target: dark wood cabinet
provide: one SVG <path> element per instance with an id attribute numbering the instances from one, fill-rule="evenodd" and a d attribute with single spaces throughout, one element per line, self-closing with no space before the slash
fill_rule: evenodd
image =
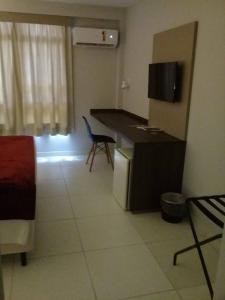
<path id="1" fill-rule="evenodd" d="M 156 132 L 149 129 L 144 130 L 136 127 L 139 125 L 147 125 L 147 120 L 122 110 L 110 109 L 91 109 L 91 115 L 101 122 L 127 139 L 133 144 L 133 157 L 130 180 L 129 209 L 134 212 L 138 211 L 157 210 L 160 208 L 160 194 L 167 192 L 181 192 L 186 142 L 178 139 L 164 132 Z"/>
<path id="2" fill-rule="evenodd" d="M 160 206 L 160 194 L 167 192 L 181 192 L 183 168 L 184 162 L 185 143 L 172 141 L 173 142 L 147 143 L 139 143 L 134 145 L 134 154 L 131 173 L 130 194 L 129 205 L 130 203 L 130 210 L 134 211 L 143 210 L 157 210 Z"/>

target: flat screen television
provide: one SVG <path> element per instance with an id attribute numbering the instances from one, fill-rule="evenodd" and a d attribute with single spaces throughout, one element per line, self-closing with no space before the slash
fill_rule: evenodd
<path id="1" fill-rule="evenodd" d="M 179 76 L 178 63 L 176 62 L 166 62 L 164 63 L 155 63 L 149 64 L 148 90 L 148 97 L 151 98 L 158 100 L 171 102 L 175 102 L 179 101 L 178 96 L 178 88 L 179 88 L 178 84 Z"/>

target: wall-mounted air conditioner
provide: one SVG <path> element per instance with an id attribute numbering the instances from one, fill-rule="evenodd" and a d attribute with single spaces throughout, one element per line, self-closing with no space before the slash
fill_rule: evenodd
<path id="1" fill-rule="evenodd" d="M 113 48 L 117 47 L 118 43 L 118 30 L 108 29 L 86 28 L 76 27 L 74 28 L 73 29 L 73 45 L 76 46 L 82 45 L 85 46 L 104 47 Z"/>

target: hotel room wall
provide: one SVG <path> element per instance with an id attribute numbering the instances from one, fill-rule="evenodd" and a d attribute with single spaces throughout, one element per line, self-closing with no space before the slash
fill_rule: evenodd
<path id="1" fill-rule="evenodd" d="M 116 87 L 117 69 L 118 49 L 110 49 L 87 47 L 79 47 L 73 47 L 74 67 L 74 104 L 75 124 L 74 133 L 73 133 L 66 137 L 60 136 L 53 137 L 45 136 L 47 137 L 36 138 L 36 142 L 38 155 L 44 155 L 81 154 L 85 153 L 86 154 L 90 147 L 90 143 L 82 116 L 83 115 L 87 117 L 91 124 L 93 131 L 99 134 L 104 134 L 113 136 L 113 132 L 90 116 L 89 114 L 90 108 L 110 108 L 117 107 L 118 104 L 116 100 L 119 99 L 117 94 Z"/>
<path id="2" fill-rule="evenodd" d="M 116 63 L 115 65 L 117 50 L 111 49 L 88 48 L 76 47 L 74 50 L 74 60 L 75 94 L 75 140 L 76 153 L 86 153 L 90 146 L 90 143 L 84 123 L 82 119 L 82 115 L 86 116 L 90 122 L 93 132 L 97 132 L 99 134 L 104 134 L 113 135 L 112 132 L 93 118 L 89 116 L 89 112 L 90 108 L 111 108 L 115 106 Z"/>
<path id="3" fill-rule="evenodd" d="M 29 13 L 40 14 L 58 15 L 67 16 L 78 17 L 91 18 L 108 19 L 119 20 L 123 19 L 123 15 L 124 13 L 123 9 L 105 7 L 81 5 L 69 3 L 64 3 L 47 1 L 25 0 L 10 0 L 4 1 L 0 0 L 0 11 L 11 12 Z"/>
<path id="4" fill-rule="evenodd" d="M 75 133 L 68 136 L 48 136 L 36 138 L 36 148 L 39 156 L 40 155 L 82 154 L 87 152 L 90 145 L 81 115 L 85 114 L 88 118 L 90 108 L 106 108 L 119 107 L 121 99 L 119 85 L 121 81 L 122 50 L 124 26 L 124 10 L 120 9 L 103 7 L 86 6 L 70 4 L 54 3 L 41 1 L 23 0 L 9 0 L 0 2 L 0 11 L 13 12 L 69 16 L 76 17 L 75 24 L 90 25 L 99 25 L 97 19 L 101 19 L 100 23 L 108 27 L 112 24 L 120 28 L 122 38 L 120 42 L 120 47 L 116 49 L 108 49 L 85 47 L 73 47 L 74 61 L 74 66 L 75 118 Z M 113 134 L 103 125 L 89 117 L 95 131 L 104 134 Z"/>
<path id="5" fill-rule="evenodd" d="M 143 0 L 135 6 L 127 10 L 126 19 L 126 38 L 123 77 L 130 81 L 130 88 L 123 93 L 123 108 L 131 112 L 138 114 L 143 117 L 148 118 L 149 101 L 147 97 L 148 73 L 148 64 L 152 62 L 153 39 L 154 34 L 192 22 L 198 21 L 198 30 L 193 80 L 187 138 L 187 144 L 183 183 L 183 193 L 188 196 L 218 194 L 224 194 L 225 164 L 224 152 L 225 148 L 225 138 L 224 134 L 225 122 L 225 91 L 224 87 L 225 69 L 225 62 L 224 58 L 225 48 L 224 40 L 225 32 L 225 20 L 224 16 L 225 6 L 225 0 L 193 0 L 187 1 L 173 0 L 169 1 L 165 0 Z M 209 221 L 202 219 L 196 211 L 195 218 L 198 227 L 203 234 L 213 231 Z M 219 280 L 216 285 L 219 299 L 224 299 L 220 296 L 225 294 L 225 289 Z M 219 259 L 222 264 L 221 270 L 225 268 L 225 258 L 222 254 Z"/>
<path id="6" fill-rule="evenodd" d="M 183 182 L 183 190 L 186 195 L 196 195 L 222 193 L 224 192 L 225 164 L 224 154 L 225 144 L 224 132 L 225 124 L 225 91 L 224 87 L 225 67 L 224 57 L 225 49 L 224 41 L 225 31 L 225 21 L 224 16 L 225 2 L 220 0 L 216 1 L 210 0 L 188 1 L 170 0 L 172 1 L 162 0 L 157 1 L 149 0 L 143 0 L 135 6 L 127 10 L 126 19 L 126 41 L 124 53 L 124 67 L 123 78 L 130 80 L 130 88 L 123 93 L 123 108 L 146 118 L 149 117 L 148 109 L 149 101 L 147 97 L 148 73 L 148 64 L 152 61 L 153 39 L 154 34 L 195 21 L 199 22 L 196 51 L 188 130 L 186 158 Z"/>

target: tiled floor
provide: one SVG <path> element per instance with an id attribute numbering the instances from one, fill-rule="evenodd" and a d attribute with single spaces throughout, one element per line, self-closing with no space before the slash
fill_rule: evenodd
<path id="1" fill-rule="evenodd" d="M 36 245 L 33 252 L 29 256 L 29 264 L 25 267 L 21 267 L 17 256 L 4 256 L 3 261 L 3 271 L 6 300 L 132 300 L 210 300 L 196 253 L 190 252 L 180 257 L 178 266 L 174 267 L 172 263 L 172 256 L 175 251 L 192 242 L 189 226 L 184 222 L 177 224 L 170 224 L 162 221 L 159 213 L 133 214 L 123 211 L 116 202 L 112 194 L 112 170 L 100 154 L 96 160 L 94 171 L 90 174 L 82 156 L 72 161 L 44 162 L 38 163 L 37 180 L 37 188 Z M 210 272 L 215 277 L 217 250 L 211 246 L 206 246 L 205 250 Z"/>

